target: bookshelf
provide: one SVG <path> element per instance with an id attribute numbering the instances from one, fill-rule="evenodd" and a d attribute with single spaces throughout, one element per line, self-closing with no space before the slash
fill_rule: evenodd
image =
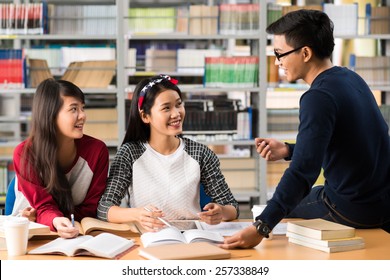
<path id="1" fill-rule="evenodd" d="M 20 142 L 26 138 L 29 128 L 31 112 L 31 104 L 36 84 L 30 80 L 33 69 L 29 63 L 29 59 L 39 62 L 42 58 L 48 66 L 44 69 L 37 66 L 36 71 L 47 71 L 57 79 L 64 77 L 66 70 L 78 70 L 67 68 L 71 61 L 78 61 L 81 57 L 88 61 L 103 60 L 115 60 L 117 37 L 116 22 L 117 6 L 115 0 L 91 0 L 71 1 L 63 0 L 29 1 L 12 0 L 10 1 L 0 1 L 2 11 L 13 8 L 17 15 L 37 8 L 39 16 L 31 23 L 23 24 L 23 20 L 3 20 L 0 29 L 0 49 L 10 53 L 14 50 L 22 50 L 23 56 L 22 63 L 26 63 L 26 67 L 17 69 L 23 76 L 22 84 L 18 85 L 11 84 L 0 76 L 0 119 L 0 197 L 5 194 L 9 181 L 14 175 L 11 167 L 13 150 Z M 107 87 L 92 83 L 79 85 L 85 94 L 87 110 L 102 109 L 115 110 L 117 103 L 116 68 L 115 64 L 110 66 L 114 77 Z M 111 129 L 111 137 L 103 139 L 109 148 L 115 151 L 118 144 L 118 129 L 115 119 L 104 120 L 91 118 L 88 128 L 92 135 L 96 131 Z M 89 65 L 80 70 L 91 68 L 98 70 L 108 66 Z M 58 12 L 67 10 L 69 14 L 58 14 Z M 98 129 L 92 130 L 95 125 Z M 61 26 L 68 29 L 60 29 Z M 0 200 L 0 206 L 4 201 Z"/>

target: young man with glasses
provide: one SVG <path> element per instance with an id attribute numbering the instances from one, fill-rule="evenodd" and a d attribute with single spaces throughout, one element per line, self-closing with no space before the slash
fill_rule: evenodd
<path id="1" fill-rule="evenodd" d="M 390 233 L 390 141 L 388 127 L 368 86 L 361 77 L 349 69 L 332 65 L 331 58 L 334 47 L 333 24 L 325 13 L 312 10 L 301 10 L 290 13 L 268 26 L 267 32 L 274 35 L 274 51 L 277 59 L 275 63 L 283 70 L 289 83 L 302 78 L 311 87 L 301 96 L 299 117 L 300 123 L 295 145 L 281 142 L 271 138 L 256 138 L 257 152 L 264 158 L 269 161 L 284 159 L 292 161 L 284 173 L 271 200 L 253 225 L 226 239 L 222 247 L 227 249 L 253 247 L 260 243 L 280 220 L 286 217 L 310 218 L 321 218 L 358 228 L 382 228 Z M 324 185 L 312 187 L 320 173 L 322 168 L 326 179 Z"/>

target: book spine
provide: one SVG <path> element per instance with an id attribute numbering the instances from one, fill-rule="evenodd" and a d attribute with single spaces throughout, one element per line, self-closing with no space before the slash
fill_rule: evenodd
<path id="1" fill-rule="evenodd" d="M 365 7 L 365 33 L 366 35 L 371 34 L 371 3 L 367 3 Z"/>

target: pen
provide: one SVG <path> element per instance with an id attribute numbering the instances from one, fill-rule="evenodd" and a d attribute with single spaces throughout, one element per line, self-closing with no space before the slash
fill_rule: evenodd
<path id="1" fill-rule="evenodd" d="M 168 223 L 165 219 L 158 217 L 156 218 L 159 220 L 169 227 L 172 227 L 172 225 Z M 144 207 L 145 210 L 149 212 L 153 212 L 152 210 L 146 207 Z"/>
<path id="2" fill-rule="evenodd" d="M 74 214 L 71 214 L 71 221 L 73 228 L 75 225 Z"/>

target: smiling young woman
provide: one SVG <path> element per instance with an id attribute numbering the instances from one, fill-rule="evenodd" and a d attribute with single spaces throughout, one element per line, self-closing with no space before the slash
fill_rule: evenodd
<path id="1" fill-rule="evenodd" d="M 85 217 L 96 217 L 98 200 L 104 191 L 108 172 L 108 149 L 102 141 L 83 134 L 83 129 L 86 119 L 84 108 L 84 94 L 77 86 L 67 81 L 47 79 L 38 86 L 33 99 L 31 129 L 28 139 L 17 146 L 14 152 L 14 162 L 17 182 L 15 186 L 16 198 L 12 214 L 17 215 L 25 209 L 35 212 L 37 222 L 48 225 L 62 237 L 69 238 L 77 236 L 79 231 L 74 227 L 69 219 L 72 214 L 78 222 Z"/>
<path id="2" fill-rule="evenodd" d="M 121 222 L 138 221 L 146 230 L 153 231 L 165 226 L 161 219 L 163 217 L 176 220 L 183 219 L 200 219 L 211 224 L 216 224 L 224 220 L 231 220 L 238 217 L 238 203 L 234 198 L 221 172 L 217 156 L 206 146 L 181 136 L 185 112 L 182 96 L 176 80 L 166 75 L 161 75 L 142 80 L 136 87 L 131 104 L 129 122 L 124 140 L 111 166 L 106 190 L 99 203 L 98 218 L 112 222 Z M 201 209 L 200 204 L 200 187 L 201 183 L 206 193 L 214 200 Z M 125 196 L 128 191 L 128 208 L 120 207 L 122 200 Z"/>

